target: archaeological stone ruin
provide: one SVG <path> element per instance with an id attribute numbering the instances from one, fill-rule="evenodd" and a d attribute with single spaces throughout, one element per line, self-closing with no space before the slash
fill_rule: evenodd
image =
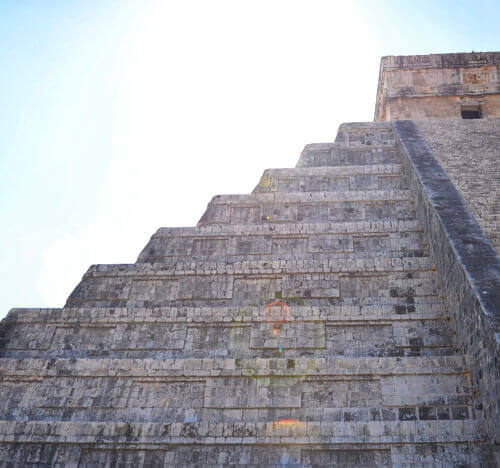
<path id="1" fill-rule="evenodd" d="M 92 265 L 60 309 L 12 309 L 0 325 L 0 466 L 195 466 L 490 467 L 499 466 L 500 344 L 499 174 L 500 142 L 500 52 L 393 57 L 382 58 L 374 122 L 341 124 L 334 142 L 309 144 L 303 150 L 295 168 L 267 169 L 251 194 L 219 195 L 212 199 L 196 227 L 157 229 L 134 264 Z"/>

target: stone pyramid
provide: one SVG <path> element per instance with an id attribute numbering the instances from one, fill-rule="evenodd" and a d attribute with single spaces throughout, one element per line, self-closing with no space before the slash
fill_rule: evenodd
<path id="1" fill-rule="evenodd" d="M 3 465 L 50 466 L 347 466 L 494 466 L 491 447 L 471 379 L 467 359 L 457 351 L 455 335 L 439 283 L 422 220 L 418 218 L 393 123 L 342 124 L 334 143 L 306 145 L 295 169 L 267 169 L 252 194 L 215 196 L 195 228 L 159 228 L 133 264 L 91 266 L 62 309 L 13 309 L 2 323 L 0 430 L 0 460 Z"/>

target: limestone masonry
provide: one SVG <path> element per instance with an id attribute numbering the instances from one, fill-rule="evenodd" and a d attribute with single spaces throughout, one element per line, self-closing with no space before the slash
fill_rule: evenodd
<path id="1" fill-rule="evenodd" d="M 383 57 L 381 61 L 375 116 L 375 120 L 381 121 L 402 120 L 478 118 L 473 115 L 483 118 L 500 117 L 500 52 L 419 55 L 413 56 Z"/>
<path id="2" fill-rule="evenodd" d="M 500 119 L 478 119 L 476 120 L 429 120 L 416 122 L 417 128 L 431 148 L 435 156 L 463 197 L 497 252 L 500 252 L 500 231 L 499 227 L 500 213 L 500 165 L 499 161 L 500 135 L 499 129 Z"/>
<path id="3" fill-rule="evenodd" d="M 341 124 L 335 142 L 306 145 L 295 168 L 266 170 L 252 194 L 214 196 L 196 227 L 158 229 L 134 264 L 92 265 L 61 309 L 11 309 L 0 328 L 0 461 L 2 466 L 209 466 L 496 467 L 499 462 L 500 259 L 491 243 L 498 244 L 498 179 L 500 119 L 483 119 L 498 112 L 498 53 L 383 58 L 377 120 L 424 117 L 428 109 L 397 96 L 400 78 L 391 78 L 392 70 L 410 71 L 418 63 L 421 82 L 429 84 L 426 77 L 447 76 L 450 62 L 466 76 L 474 62 L 489 79 L 473 81 L 481 108 L 480 120 L 459 120 L 454 109 L 440 124 L 404 121 Z M 431 86 L 426 93 L 440 92 Z"/>

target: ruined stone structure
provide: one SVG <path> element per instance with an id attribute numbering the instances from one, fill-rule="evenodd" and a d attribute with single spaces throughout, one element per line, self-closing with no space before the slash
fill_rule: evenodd
<path id="1" fill-rule="evenodd" d="M 443 121 L 442 127 L 404 121 L 343 124 L 334 143 L 307 144 L 295 169 L 267 169 L 252 194 L 215 196 L 195 228 L 159 228 L 133 264 L 91 266 L 62 309 L 13 309 L 2 323 L 0 427 L 0 460 L 3 464 L 79 466 L 232 466 L 495 466 L 498 461 L 498 407 L 499 361 L 498 306 L 500 267 L 498 256 L 471 212 L 471 207 L 492 240 L 498 230 L 460 171 L 454 137 L 447 141 L 446 132 L 461 134 L 471 129 Z M 500 119 L 472 122 L 477 145 L 486 144 L 486 166 L 496 164 Z M 413 58 L 385 58 L 384 62 L 399 63 Z"/>

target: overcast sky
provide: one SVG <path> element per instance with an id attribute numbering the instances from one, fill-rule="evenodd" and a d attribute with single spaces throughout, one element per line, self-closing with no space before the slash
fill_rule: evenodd
<path id="1" fill-rule="evenodd" d="M 265 168 L 294 167 L 305 143 L 333 141 L 340 122 L 372 120 L 380 56 L 492 50 L 500 50 L 498 1 L 410 1 L 228 0 L 126 1 L 87 0 L 1 1 L 0 8 L 0 318 L 12 307 L 61 307 L 88 267 L 95 263 L 133 263 L 151 235 L 161 226 L 195 226 L 213 194 L 251 192 Z"/>

